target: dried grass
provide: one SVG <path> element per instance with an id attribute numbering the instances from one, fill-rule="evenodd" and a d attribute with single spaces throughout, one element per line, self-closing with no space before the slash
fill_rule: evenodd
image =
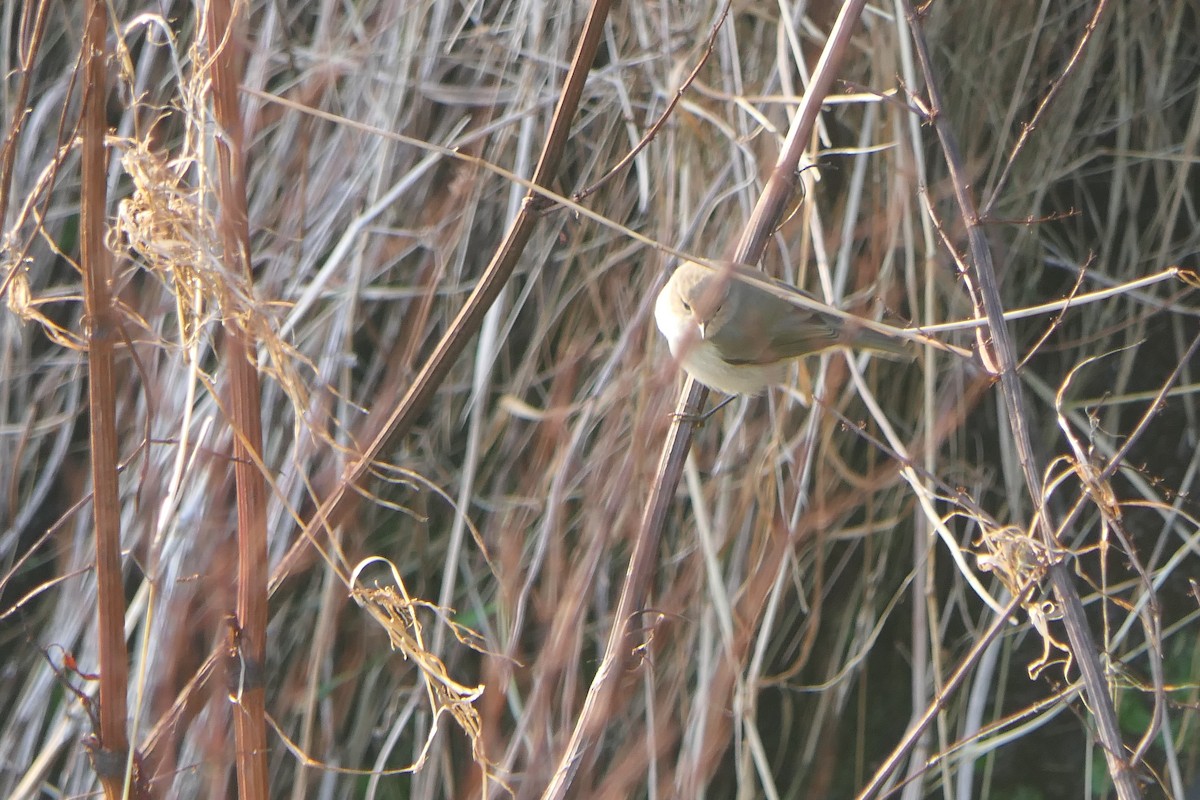
<path id="1" fill-rule="evenodd" d="M 695 78 L 655 136 L 622 171 L 585 197 L 543 208 L 511 280 L 422 413 L 347 496 L 332 534 L 313 521 L 315 511 L 398 404 L 479 279 L 522 201 L 582 25 L 583 6 L 539 3 L 247 3 L 243 90 L 253 285 L 223 267 L 213 184 L 217 144 L 192 8 L 151 12 L 114 2 L 108 223 L 122 329 L 115 364 L 120 506 L 131 675 L 129 736 L 152 792 L 166 796 L 227 796 L 235 763 L 224 652 L 236 591 L 234 488 L 222 325 L 234 321 L 258 341 L 272 584 L 265 681 L 271 797 L 538 797 L 554 774 L 600 660 L 676 399 L 677 374 L 650 322 L 649 308 L 673 249 L 717 260 L 733 252 L 839 4 L 735 6 L 706 48 L 722 4 L 621 4 L 614 10 L 551 191 L 568 199 L 597 181 L 638 143 L 695 69 Z M 890 756 L 898 769 L 871 797 L 1113 797 L 1070 645 L 1046 569 L 1061 564 L 1082 601 L 1134 774 L 1149 796 L 1179 796 L 1200 775 L 1196 632 L 1200 571 L 1195 353 L 1200 69 L 1192 55 L 1200 21 L 1187 0 L 1113 3 L 1072 63 L 1095 0 L 932 3 L 924 18 L 948 124 L 956 131 L 1008 312 L 1066 303 L 1011 318 L 1029 433 L 1041 471 L 1037 503 L 1026 487 L 1000 392 L 982 365 L 931 350 L 916 366 L 832 356 L 806 364 L 801 391 L 733 403 L 700 428 L 667 518 L 650 596 L 630 622 L 639 644 L 579 763 L 569 797 L 855 797 Z M 72 4 L 29 3 L 9 14 L 47 14 L 40 41 L 31 18 L 0 35 L 4 116 L 0 340 L 0 652 L 0 796 L 83 795 L 99 787 L 82 742 L 93 726 L 83 703 L 98 667 L 80 269 L 79 39 L 83 19 Z M 958 267 L 973 262 L 935 135 L 913 111 L 925 95 L 903 19 L 890 4 L 866 13 L 821 130 L 821 180 L 772 238 L 762 265 L 863 315 L 903 315 L 952 344 L 977 347 L 975 312 Z M 403 595 L 379 594 L 390 629 L 350 600 L 352 565 L 376 555 L 394 564 Z M 431 687 L 486 687 L 464 705 Z M 1058 530 L 1054 547 L 1037 536 L 1040 506 Z M 909 725 L 925 717 L 931 725 L 903 748 Z M 447 622 L 414 634 L 430 612 Z"/>

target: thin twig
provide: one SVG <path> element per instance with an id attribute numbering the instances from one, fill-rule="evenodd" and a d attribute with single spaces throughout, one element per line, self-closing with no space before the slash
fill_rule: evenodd
<path id="1" fill-rule="evenodd" d="M 1032 117 L 1022 125 L 1020 136 L 1010 152 L 1003 171 L 992 189 L 990 197 L 984 204 L 980 214 L 981 218 L 989 218 L 996 203 L 1003 193 L 1018 156 L 1055 98 L 1066 84 L 1068 78 L 1079 62 L 1083 52 L 1095 31 L 1108 4 L 1108 0 L 1099 0 L 1091 17 L 1066 64 L 1040 102 Z"/>
<path id="2" fill-rule="evenodd" d="M 704 52 L 691 72 L 675 92 L 664 110 L 635 146 L 600 178 L 589 186 L 573 194 L 571 199 L 576 202 L 581 202 L 600 188 L 616 175 L 621 173 L 628 164 L 655 138 L 687 91 L 711 56 L 717 36 L 730 10 L 731 0 L 727 0 L 711 29 Z"/>

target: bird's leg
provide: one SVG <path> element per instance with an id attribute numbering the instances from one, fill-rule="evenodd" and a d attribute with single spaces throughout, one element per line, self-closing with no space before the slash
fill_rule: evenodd
<path id="1" fill-rule="evenodd" d="M 689 422 L 701 428 L 715 413 L 735 399 L 737 395 L 730 395 L 708 411 L 696 414 L 671 412 L 672 417 L 682 422 Z"/>

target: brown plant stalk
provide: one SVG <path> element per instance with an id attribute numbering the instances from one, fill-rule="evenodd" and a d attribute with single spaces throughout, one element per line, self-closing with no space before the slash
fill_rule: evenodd
<path id="1" fill-rule="evenodd" d="M 266 737 L 264 677 L 268 612 L 268 576 L 266 514 L 267 486 L 261 470 L 262 428 L 255 338 L 235 316 L 226 316 L 225 365 L 229 371 L 230 421 L 233 432 L 233 460 L 236 490 L 238 561 L 235 628 L 230 635 L 230 682 L 234 713 L 239 796 L 248 800 L 265 800 L 269 795 Z M 241 5 L 232 6 L 230 0 L 211 0 L 204 13 L 214 118 L 222 133 L 216 140 L 219 227 L 225 268 L 250 285 L 249 234 L 246 195 L 245 161 L 238 91 L 240 60 L 238 28 Z"/>
<path id="2" fill-rule="evenodd" d="M 89 1 L 81 56 L 84 68 L 82 126 L 81 267 L 84 275 L 85 329 L 88 345 L 90 433 L 90 449 L 95 529 L 95 563 L 98 598 L 97 632 L 99 644 L 99 733 L 88 749 L 107 798 L 121 798 L 132 768 L 126 727 L 128 676 L 128 661 L 124 630 L 125 604 L 120 555 L 121 515 L 119 500 L 114 350 L 119 323 L 112 293 L 112 259 L 105 245 L 106 225 L 106 105 L 108 80 L 107 57 L 107 9 L 102 0 Z"/>

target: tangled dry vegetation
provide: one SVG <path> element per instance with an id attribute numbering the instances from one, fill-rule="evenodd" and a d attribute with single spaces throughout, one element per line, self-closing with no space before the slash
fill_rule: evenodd
<path id="1" fill-rule="evenodd" d="M 1016 798 L 1200 796 L 1198 455 L 1196 254 L 1200 249 L 1198 10 L 1192 0 L 931 0 L 911 32 L 902 0 L 867 6 L 831 54 L 836 79 L 808 148 L 817 165 L 762 237 L 762 267 L 861 315 L 901 317 L 976 356 L 927 351 L 914 365 L 832 354 L 806 362 L 795 388 L 731 403 L 701 426 L 673 415 L 681 382 L 651 322 L 651 301 L 679 251 L 719 261 L 738 252 L 843 3 L 618 3 L 589 43 L 584 19 L 605 3 L 407 2 L 26 3 L 4 5 L 0 217 L 0 643 L 0 796 L 347 798 Z M 660 455 L 692 435 L 687 463 Z M 999 311 L 1009 314 L 1010 351 L 996 329 Z"/>

